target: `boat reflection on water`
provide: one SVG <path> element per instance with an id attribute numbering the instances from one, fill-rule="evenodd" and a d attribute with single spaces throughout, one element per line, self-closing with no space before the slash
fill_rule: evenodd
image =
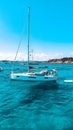
<path id="1" fill-rule="evenodd" d="M 13 86 L 17 87 L 15 86 L 22 88 L 28 89 L 29 88 L 43 89 L 45 90 L 54 89 L 60 88 L 59 87 L 59 85 L 57 81 L 53 81 L 52 83 L 52 81 L 48 82 L 45 81 L 41 82 L 29 81 L 31 82 L 25 81 L 21 81 L 15 80 L 17 81 L 13 80 L 10 80 L 10 86 L 15 87 Z"/>

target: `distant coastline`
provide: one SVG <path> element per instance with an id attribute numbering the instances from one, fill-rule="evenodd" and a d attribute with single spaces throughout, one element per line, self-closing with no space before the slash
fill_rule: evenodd
<path id="1" fill-rule="evenodd" d="M 66 57 L 62 58 L 50 59 L 46 61 L 32 61 L 32 63 L 35 63 L 33 64 L 38 63 L 44 62 L 45 64 L 46 62 L 49 63 L 56 63 L 61 64 L 59 63 L 69 64 L 73 64 L 73 57 Z M 0 62 L 10 63 L 17 62 L 28 62 L 26 61 L 21 61 L 15 60 L 17 61 L 7 60 L 0 60 Z"/>
<path id="2" fill-rule="evenodd" d="M 55 59 L 51 59 L 46 62 L 50 63 L 62 63 L 69 64 L 73 64 L 73 57 L 63 57 L 65 58 Z"/>

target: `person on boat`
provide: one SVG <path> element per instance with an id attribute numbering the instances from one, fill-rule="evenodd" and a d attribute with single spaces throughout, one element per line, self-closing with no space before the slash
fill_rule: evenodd
<path id="1" fill-rule="evenodd" d="M 51 70 L 50 73 L 52 75 L 56 75 L 56 70 L 57 72 L 56 68 L 55 68 Z"/>

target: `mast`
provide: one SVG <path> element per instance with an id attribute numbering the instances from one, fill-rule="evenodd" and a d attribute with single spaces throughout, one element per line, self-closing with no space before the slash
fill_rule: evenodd
<path id="1" fill-rule="evenodd" d="M 28 74 L 30 72 L 29 67 L 29 47 L 30 35 L 30 7 L 28 7 Z"/>

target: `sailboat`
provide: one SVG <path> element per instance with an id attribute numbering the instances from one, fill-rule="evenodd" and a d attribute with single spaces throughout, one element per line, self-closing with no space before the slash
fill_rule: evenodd
<path id="1" fill-rule="evenodd" d="M 28 62 L 27 67 L 28 65 L 28 71 L 27 72 L 19 73 L 15 73 L 13 70 L 11 73 L 11 78 L 12 80 L 16 80 L 21 81 L 19 80 L 30 82 L 30 81 L 41 82 L 56 82 L 57 81 L 56 70 L 56 69 L 51 70 L 53 71 L 43 70 L 39 72 L 31 72 L 30 69 L 29 53 L 29 43 L 30 39 L 29 41 L 30 37 L 29 38 L 30 30 L 30 6 L 28 9 L 28 59 L 27 64 Z"/>

